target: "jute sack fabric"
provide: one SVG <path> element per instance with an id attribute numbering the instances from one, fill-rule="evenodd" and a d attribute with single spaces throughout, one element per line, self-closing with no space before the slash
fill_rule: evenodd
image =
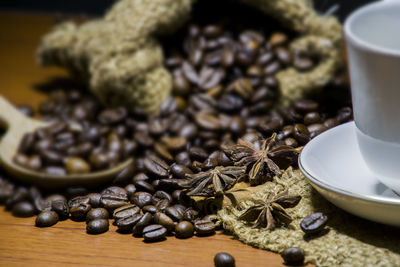
<path id="1" fill-rule="evenodd" d="M 72 22 L 66 22 L 57 26 L 44 36 L 39 46 L 37 55 L 39 63 L 43 65 L 56 65 L 64 67 L 80 77 L 89 84 L 91 89 L 103 104 L 111 106 L 124 105 L 133 108 L 139 108 L 149 114 L 156 114 L 162 101 L 169 95 L 172 87 L 172 81 L 170 75 L 163 65 L 163 55 L 161 47 L 156 38 L 159 35 L 170 34 L 179 29 L 189 16 L 194 0 L 120 0 L 113 6 L 103 18 L 90 21 L 80 25 Z M 275 18 L 299 35 L 298 39 L 294 40 L 290 46 L 293 53 L 306 53 L 318 59 L 320 64 L 308 72 L 299 73 L 293 68 L 286 69 L 277 74 L 278 79 L 284 100 L 298 98 L 311 91 L 322 87 L 331 79 L 338 65 L 341 46 L 341 25 L 334 17 L 318 15 L 313 9 L 309 0 L 235 0 L 244 4 L 252 6 Z"/>
<path id="2" fill-rule="evenodd" d="M 306 262 L 322 266 L 400 266 L 400 229 L 371 222 L 349 214 L 331 204 L 312 188 L 300 171 L 289 168 L 281 177 L 256 188 L 249 187 L 248 194 L 244 193 L 246 189 L 237 190 L 233 189 L 229 195 L 223 202 L 223 208 L 218 212 L 218 216 L 226 229 L 231 231 L 238 239 L 247 244 L 260 248 L 280 253 L 287 247 L 302 247 L 306 253 Z M 254 229 L 247 223 L 238 219 L 245 209 L 255 204 L 251 200 L 260 199 L 264 200 L 269 194 L 278 193 L 286 189 L 289 191 L 289 195 L 299 195 L 303 198 L 296 207 L 286 210 L 294 220 L 289 226 L 276 228 L 274 230 Z M 313 212 L 322 212 L 329 217 L 326 233 L 313 238 L 309 238 L 305 236 L 299 225 L 302 219 Z"/>

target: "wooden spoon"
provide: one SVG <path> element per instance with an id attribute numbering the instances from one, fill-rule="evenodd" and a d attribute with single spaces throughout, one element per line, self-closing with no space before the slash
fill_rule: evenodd
<path id="1" fill-rule="evenodd" d="M 122 163 L 112 168 L 102 171 L 94 172 L 86 174 L 56 175 L 52 175 L 45 173 L 35 171 L 19 166 L 13 162 L 13 158 L 17 152 L 19 144 L 25 133 L 32 132 L 39 128 L 46 127 L 50 124 L 45 122 L 28 118 L 8 102 L 4 97 L 0 95 L 0 126 L 5 126 L 6 132 L 0 141 L 0 164 L 6 171 L 22 181 L 50 188 L 77 185 L 94 185 L 101 184 L 113 179 L 120 171 L 132 163 L 134 159 L 129 159 Z"/>

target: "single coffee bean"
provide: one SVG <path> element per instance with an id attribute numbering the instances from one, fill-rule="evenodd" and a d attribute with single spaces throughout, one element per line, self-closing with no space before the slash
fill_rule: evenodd
<path id="1" fill-rule="evenodd" d="M 35 134 L 33 133 L 26 133 L 23 137 L 20 144 L 18 148 L 18 152 L 22 154 L 29 153 L 33 148 L 36 138 Z"/>
<path id="2" fill-rule="evenodd" d="M 284 141 L 285 145 L 289 146 L 296 147 L 298 146 L 298 142 L 293 138 L 289 137 L 290 138 L 285 138 Z"/>
<path id="3" fill-rule="evenodd" d="M 156 206 L 152 205 L 147 205 L 142 208 L 142 209 L 144 212 L 148 212 L 152 214 L 154 214 L 159 211 Z"/>
<path id="4" fill-rule="evenodd" d="M 30 217 L 34 215 L 36 210 L 35 211 L 35 207 L 29 202 L 25 201 L 15 204 L 12 208 L 12 214 L 17 217 Z"/>
<path id="5" fill-rule="evenodd" d="M 188 221 L 192 222 L 198 218 L 199 212 L 193 209 L 189 208 L 186 210 L 185 211 L 183 215 L 183 219 Z"/>
<path id="6" fill-rule="evenodd" d="M 90 165 L 84 160 L 80 158 L 76 157 L 68 157 L 65 162 L 65 167 L 66 169 L 69 174 L 80 174 L 89 173 L 90 171 Z"/>
<path id="7" fill-rule="evenodd" d="M 120 218 L 115 221 L 115 225 L 117 226 L 119 231 L 124 232 L 131 232 L 133 227 L 139 222 L 143 215 L 139 213 L 137 213 L 130 216 Z"/>
<path id="8" fill-rule="evenodd" d="M 28 190 L 24 187 L 18 187 L 12 195 L 7 199 L 5 203 L 6 207 L 7 210 L 11 210 L 14 205 L 20 202 L 27 200 L 29 200 L 30 196 Z"/>
<path id="9" fill-rule="evenodd" d="M 105 232 L 109 230 L 109 223 L 108 219 L 95 219 L 93 220 L 88 222 L 87 227 L 86 225 L 86 230 L 88 234 L 100 234 Z"/>
<path id="10" fill-rule="evenodd" d="M 89 162 L 94 169 L 98 170 L 107 168 L 109 164 L 109 160 L 106 154 L 104 153 L 98 152 L 96 153 L 92 153 L 89 158 Z"/>
<path id="11" fill-rule="evenodd" d="M 340 124 L 339 123 L 335 118 L 330 118 L 326 120 L 325 120 L 323 124 L 329 129 L 334 127 Z"/>
<path id="12" fill-rule="evenodd" d="M 56 212 L 59 216 L 61 218 L 67 218 L 69 214 L 69 207 L 67 201 L 62 199 L 58 199 L 51 202 L 51 209 Z"/>
<path id="13" fill-rule="evenodd" d="M 214 260 L 215 267 L 235 267 L 235 260 L 232 255 L 229 254 L 225 252 L 220 252 L 215 255 Z"/>
<path id="14" fill-rule="evenodd" d="M 316 212 L 306 217 L 301 221 L 300 226 L 303 231 L 307 234 L 315 234 L 321 232 L 324 228 L 327 223 L 328 219 L 328 217 L 322 213 L 320 212 Z"/>
<path id="15" fill-rule="evenodd" d="M 90 200 L 88 197 L 84 196 L 79 196 L 72 199 L 68 202 L 71 218 L 77 220 L 84 220 L 86 217 L 87 212 L 91 209 L 91 205 L 89 204 Z"/>
<path id="16" fill-rule="evenodd" d="M 206 220 L 199 220 L 194 223 L 194 226 L 197 234 L 202 236 L 205 235 L 211 235 L 215 234 L 215 225 L 213 222 Z"/>
<path id="17" fill-rule="evenodd" d="M 183 218 L 184 210 L 179 210 L 174 207 L 167 207 L 165 210 L 165 214 L 169 216 L 173 221 L 178 221 L 178 222 L 182 220 Z"/>
<path id="18" fill-rule="evenodd" d="M 141 180 L 134 183 L 134 184 L 136 187 L 138 191 L 145 191 L 150 193 L 154 193 L 155 190 L 153 186 L 149 183 L 143 180 Z"/>
<path id="19" fill-rule="evenodd" d="M 299 112 L 304 113 L 316 111 L 318 110 L 319 104 L 316 102 L 312 100 L 306 99 L 299 99 L 294 101 L 293 102 L 294 108 Z"/>
<path id="20" fill-rule="evenodd" d="M 172 231 L 175 227 L 175 225 L 173 221 L 170 217 L 165 214 L 161 212 L 157 212 L 154 216 L 154 222 L 157 224 L 159 224 L 165 227 L 168 231 Z"/>
<path id="21" fill-rule="evenodd" d="M 154 206 L 155 205 L 159 202 L 163 200 L 167 200 L 169 204 L 171 201 L 172 203 L 172 196 L 166 192 L 164 191 L 157 191 L 157 192 L 153 194 L 152 198 L 152 202 Z"/>
<path id="22" fill-rule="evenodd" d="M 87 213 L 86 217 L 86 221 L 87 223 L 94 220 L 99 219 L 109 219 L 109 213 L 106 209 L 102 208 L 93 208 Z"/>
<path id="23" fill-rule="evenodd" d="M 191 174 L 193 173 L 191 169 L 190 169 L 185 166 L 174 163 L 174 164 L 171 165 L 171 173 L 176 177 L 180 179 L 184 179 L 186 174 Z"/>
<path id="24" fill-rule="evenodd" d="M 150 242 L 157 241 L 165 239 L 166 233 L 167 233 L 167 229 L 161 225 L 155 224 L 147 226 L 143 229 L 142 233 L 145 241 Z"/>
<path id="25" fill-rule="evenodd" d="M 100 201 L 102 207 L 103 207 L 111 211 L 123 206 L 129 204 L 128 196 L 127 193 L 123 194 L 116 193 L 110 192 L 111 193 L 106 193 L 102 194 Z"/>
<path id="26" fill-rule="evenodd" d="M 90 200 L 89 204 L 93 207 L 91 208 L 96 208 L 100 206 L 101 202 L 100 203 L 101 198 L 101 194 L 99 193 L 91 193 L 86 196 L 90 199 Z"/>
<path id="27" fill-rule="evenodd" d="M 128 194 L 128 198 L 130 199 L 134 194 L 137 190 L 134 184 L 130 184 L 126 185 L 124 189 L 126 190 Z"/>
<path id="28" fill-rule="evenodd" d="M 144 166 L 145 168 L 149 173 L 161 178 L 166 177 L 168 177 L 169 173 L 169 166 L 165 161 L 158 157 L 154 155 L 150 155 L 144 159 Z"/>
<path id="29" fill-rule="evenodd" d="M 114 210 L 113 217 L 116 220 L 123 218 L 132 216 L 132 215 L 140 213 L 140 209 L 138 206 L 131 204 L 127 204 L 129 205 L 125 205 L 119 208 Z"/>
<path id="30" fill-rule="evenodd" d="M 35 171 L 39 171 L 42 167 L 42 161 L 39 155 L 34 155 L 29 158 L 27 163 L 26 166 L 28 168 Z"/>
<path id="31" fill-rule="evenodd" d="M 137 223 L 133 226 L 132 231 L 133 235 L 137 236 L 141 236 L 144 228 L 145 227 L 151 224 L 151 223 L 153 219 L 153 215 L 150 213 L 148 212 L 144 214 L 143 215 Z"/>
<path id="32" fill-rule="evenodd" d="M 124 120 L 128 113 L 127 109 L 123 107 L 119 107 L 117 108 L 111 109 L 107 109 L 103 111 L 99 114 L 98 119 L 101 123 L 106 124 L 115 124 L 120 122 L 123 120 Z"/>
<path id="33" fill-rule="evenodd" d="M 323 132 L 327 130 L 328 128 L 323 124 L 318 123 L 316 124 L 312 124 L 307 126 L 307 128 L 310 133 L 310 138 L 313 138 Z"/>
<path id="34" fill-rule="evenodd" d="M 57 223 L 59 219 L 59 218 L 58 214 L 54 211 L 43 211 L 36 217 L 35 224 L 38 227 L 49 227 Z"/>
<path id="35" fill-rule="evenodd" d="M 178 223 L 175 228 L 175 234 L 177 238 L 188 238 L 193 236 L 194 232 L 194 228 L 193 224 L 187 221 L 183 221 L 179 223 Z"/>
<path id="36" fill-rule="evenodd" d="M 293 130 L 293 136 L 299 143 L 303 145 L 309 142 L 311 137 L 310 138 L 310 133 L 306 126 L 302 124 L 295 124 Z"/>
<path id="37" fill-rule="evenodd" d="M 131 203 L 132 202 L 137 206 L 140 208 L 141 208 L 147 205 L 151 205 L 152 203 L 152 195 L 147 192 L 136 192 L 131 199 Z"/>
<path id="38" fill-rule="evenodd" d="M 322 122 L 321 121 L 321 118 L 319 113 L 317 112 L 311 112 L 307 113 L 304 117 L 304 124 L 307 125 L 318 123 Z"/>
<path id="39" fill-rule="evenodd" d="M 291 248 L 286 248 L 281 254 L 285 264 L 290 265 L 302 265 L 304 264 L 305 254 L 304 250 L 300 248 L 296 247 L 289 247 Z"/>
<path id="40" fill-rule="evenodd" d="M 134 174 L 135 172 L 135 164 L 130 164 L 118 173 L 115 178 L 112 182 L 112 184 L 124 184 L 128 183 Z"/>

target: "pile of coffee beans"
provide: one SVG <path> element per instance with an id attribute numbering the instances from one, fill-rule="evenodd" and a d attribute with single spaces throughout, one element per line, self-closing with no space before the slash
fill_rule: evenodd
<path id="1" fill-rule="evenodd" d="M 114 166 L 132 156 L 137 148 L 136 142 L 128 137 L 129 132 L 124 122 L 128 114 L 127 108 L 121 108 L 100 110 L 100 105 L 94 98 L 83 94 L 77 90 L 66 91 L 59 90 L 52 93 L 49 100 L 40 104 L 39 111 L 41 117 L 54 122 L 51 126 L 39 129 L 33 133 L 25 134 L 21 142 L 17 153 L 14 158 L 15 163 L 35 171 L 41 171 L 53 175 L 80 174 L 106 169 Z M 24 106 L 25 113 L 29 110 Z"/>
<path id="2" fill-rule="evenodd" d="M 239 138 L 256 144 L 276 132 L 279 143 L 295 147 L 302 146 L 324 131 L 352 119 L 352 111 L 346 99 L 338 101 L 318 96 L 308 99 L 298 99 L 288 106 L 279 106 L 279 85 L 274 75 L 283 68 L 293 67 L 301 71 L 308 70 L 318 63 L 318 59 L 305 55 L 292 54 L 288 49 L 291 36 L 281 32 L 231 26 L 236 22 L 207 25 L 189 24 L 183 31 L 183 36 L 174 38 L 174 46 L 166 46 L 166 64 L 173 77 L 173 95 L 163 102 L 158 116 L 146 116 L 138 110 L 131 110 L 121 107 L 103 109 L 98 101 L 87 92 L 69 88 L 53 90 L 48 99 L 39 106 L 39 114 L 42 119 L 52 122 L 52 126 L 26 135 L 22 141 L 15 161 L 23 166 L 35 170 L 53 174 L 80 174 L 109 168 L 130 157 L 134 157 L 134 163 L 120 172 L 110 184 L 100 185 L 96 188 L 70 187 L 57 192 L 39 190 L 35 187 L 28 187 L 6 178 L 5 173 L 0 180 L 0 202 L 16 216 L 26 217 L 37 214 L 36 225 L 42 227 L 54 225 L 59 220 L 70 219 L 87 223 L 87 234 L 98 234 L 107 232 L 111 218 L 119 232 L 141 237 L 148 242 L 164 240 L 171 235 L 181 238 L 212 235 L 218 228 L 215 224 L 215 216 L 197 208 L 181 186 L 187 179 L 186 174 L 198 173 L 220 166 L 230 166 L 234 164 L 221 149 L 222 145 L 235 144 Z M 341 86 L 339 77 L 328 86 L 334 91 Z M 24 106 L 20 109 L 32 116 L 31 108 Z M 229 258 L 219 255 L 215 263 Z"/>

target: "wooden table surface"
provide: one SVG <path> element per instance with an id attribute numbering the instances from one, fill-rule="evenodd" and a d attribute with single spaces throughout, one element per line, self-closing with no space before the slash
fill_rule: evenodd
<path id="1" fill-rule="evenodd" d="M 110 231 L 104 234 L 95 236 L 86 234 L 85 229 L 85 224 L 69 220 L 60 222 L 49 228 L 41 229 L 34 226 L 34 218 L 15 218 L 0 206 L 0 266 L 57 266 L 63 265 L 131 266 L 213 266 L 213 257 L 217 252 L 224 251 L 233 255 L 237 262 L 236 266 L 282 266 L 282 260 L 280 256 L 273 253 L 248 246 L 228 235 L 220 233 L 210 237 L 194 237 L 183 241 L 169 236 L 166 241 L 152 244 L 146 244 L 139 238 L 117 233 L 115 225 L 110 227 Z M 22 104 L 27 103 L 35 106 L 46 97 L 33 89 L 35 85 L 45 82 L 52 78 L 68 75 L 63 71 L 56 68 L 43 69 L 37 66 L 35 62 L 34 53 L 41 35 L 48 31 L 55 22 L 55 15 L 37 15 L 0 12 L 0 94 L 6 97 L 15 104 Z"/>

